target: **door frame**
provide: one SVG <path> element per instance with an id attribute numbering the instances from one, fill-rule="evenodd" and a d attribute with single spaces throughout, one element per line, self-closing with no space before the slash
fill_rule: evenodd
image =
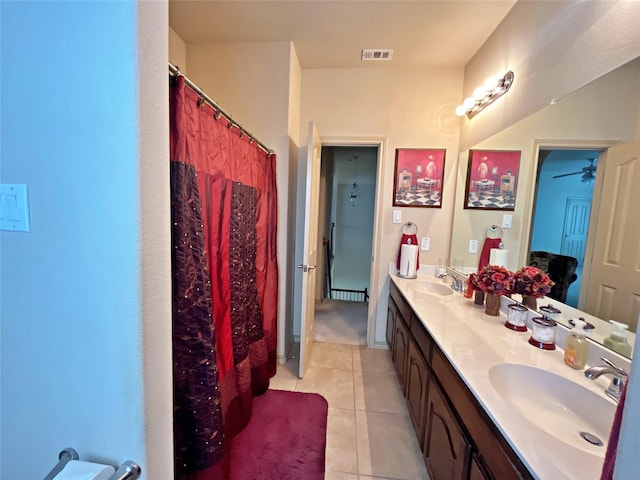
<path id="1" fill-rule="evenodd" d="M 540 150 L 601 150 L 598 159 L 598 169 L 602 164 L 603 170 L 606 160 L 607 149 L 622 142 L 621 141 L 567 140 L 535 140 L 530 165 L 529 177 L 533 180 L 528 182 L 522 219 L 522 235 L 520 251 L 519 265 L 527 265 L 531 242 L 531 232 L 535 203 L 535 198 L 537 191 Z M 597 221 L 600 205 L 603 180 L 601 175 L 596 175 L 593 193 L 589 227 L 586 243 L 584 264 L 582 274 L 584 279 L 589 275 L 591 267 L 594 239 L 593 231 L 597 228 Z M 582 299 L 586 291 L 586 282 L 582 282 L 579 296 L 578 309 L 582 309 L 584 303 Z"/>
<path id="2" fill-rule="evenodd" d="M 367 322 L 367 347 L 376 348 L 375 335 L 377 322 L 378 312 L 381 307 L 379 301 L 379 286 L 380 270 L 379 261 L 381 257 L 380 248 L 380 238 L 382 238 L 382 210 L 383 203 L 382 195 L 383 169 L 386 147 L 388 141 L 386 136 L 358 136 L 354 137 L 330 136 L 324 136 L 320 135 L 321 147 L 377 147 L 376 187 L 372 241 L 372 254 Z M 386 319 L 386 310 L 383 315 Z"/>

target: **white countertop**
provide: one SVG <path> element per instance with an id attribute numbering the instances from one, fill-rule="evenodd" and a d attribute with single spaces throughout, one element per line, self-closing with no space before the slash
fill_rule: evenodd
<path id="1" fill-rule="evenodd" d="M 594 381 L 585 378 L 583 370 L 574 370 L 563 363 L 563 343 L 552 351 L 538 349 L 528 343 L 530 332 L 516 332 L 503 327 L 507 317 L 503 310 L 498 317 L 485 315 L 483 306 L 478 306 L 458 292 L 444 297 L 427 294 L 418 294 L 411 288 L 411 283 L 422 280 L 443 282 L 433 276 L 419 276 L 417 280 L 407 279 L 391 274 L 392 281 L 399 289 L 442 351 L 533 476 L 545 480 L 576 479 L 584 480 L 599 479 L 606 449 L 585 444 L 584 448 L 577 448 L 565 443 L 531 423 L 511 408 L 492 386 L 489 377 L 489 369 L 495 365 L 507 363 L 528 365 L 552 372 L 568 379 L 598 394 L 614 405 L 604 392 L 612 377 L 605 375 Z M 597 350 L 599 346 L 594 344 L 591 348 L 590 359 L 599 354 Z M 540 405 L 540 413 L 544 416 L 544 405 Z M 627 371 L 629 364 L 621 364 Z M 609 438 L 601 438 L 606 443 Z"/>

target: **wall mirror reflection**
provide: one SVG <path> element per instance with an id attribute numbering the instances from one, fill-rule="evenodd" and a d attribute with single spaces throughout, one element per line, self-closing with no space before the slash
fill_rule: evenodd
<path id="1" fill-rule="evenodd" d="M 537 263 L 547 268 L 550 261 L 561 263 L 567 284 L 556 298 L 544 297 L 538 307 L 550 304 L 562 311 L 558 321 L 570 327 L 570 321 L 582 317 L 595 326 L 590 336 L 605 345 L 615 328 L 608 320 L 621 322 L 628 327 L 628 342 L 633 345 L 640 312 L 640 226 L 636 209 L 640 202 L 640 123 L 640 59 L 635 59 L 476 145 L 471 149 L 520 150 L 521 158 L 517 197 L 511 219 L 511 228 L 504 228 L 503 243 L 509 254 L 506 267 L 514 271 L 522 266 Z M 468 253 L 470 240 L 483 241 L 488 225 L 503 225 L 504 212 L 464 209 L 465 198 L 460 192 L 456 199 L 450 257 L 450 264 L 466 274 L 478 267 L 478 253 Z M 459 155 L 456 191 L 465 192 L 469 150 Z"/>

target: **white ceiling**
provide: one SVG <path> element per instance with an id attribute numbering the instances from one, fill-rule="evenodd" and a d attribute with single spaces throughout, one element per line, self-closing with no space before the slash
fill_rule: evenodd
<path id="1" fill-rule="evenodd" d="M 169 24 L 187 45 L 196 43 L 261 42 L 293 41 L 302 68 L 417 67 L 464 67 L 514 5 L 516 0 L 416 1 L 392 0 L 301 0 L 279 1 L 210 0 L 206 1 L 169 0 Z M 394 48 L 393 60 L 387 62 L 361 62 L 360 57 L 362 48 Z"/>

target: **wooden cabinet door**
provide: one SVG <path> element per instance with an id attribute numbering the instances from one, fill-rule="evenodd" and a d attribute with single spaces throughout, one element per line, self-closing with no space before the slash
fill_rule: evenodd
<path id="1" fill-rule="evenodd" d="M 395 321 L 394 344 L 394 354 L 393 356 L 394 364 L 402 390 L 405 392 L 406 386 L 406 363 L 408 355 L 409 343 L 409 331 L 401 315 L 397 314 Z"/>
<path id="2" fill-rule="evenodd" d="M 427 413 L 425 431 L 424 456 L 429 474 L 431 480 L 460 480 L 468 478 L 471 448 L 470 443 L 466 438 L 461 426 L 450 409 L 438 384 L 432 379 L 430 383 L 428 392 Z"/>
<path id="3" fill-rule="evenodd" d="M 424 427 L 426 415 L 426 408 L 428 384 L 430 372 L 425 359 L 412 339 L 409 344 L 407 363 L 406 394 L 406 398 L 409 412 L 414 425 L 417 437 L 422 446 L 423 441 Z"/>
<path id="4" fill-rule="evenodd" d="M 474 454 L 472 458 L 469 475 L 469 480 L 492 480 L 492 477 L 487 473 L 486 468 L 483 464 L 481 460 L 478 456 Z"/>
<path id="5" fill-rule="evenodd" d="M 386 329 L 386 337 L 387 343 L 391 351 L 391 355 L 393 360 L 394 348 L 394 337 L 396 317 L 398 313 L 398 310 L 393 299 L 389 295 L 388 302 L 387 322 Z"/>

